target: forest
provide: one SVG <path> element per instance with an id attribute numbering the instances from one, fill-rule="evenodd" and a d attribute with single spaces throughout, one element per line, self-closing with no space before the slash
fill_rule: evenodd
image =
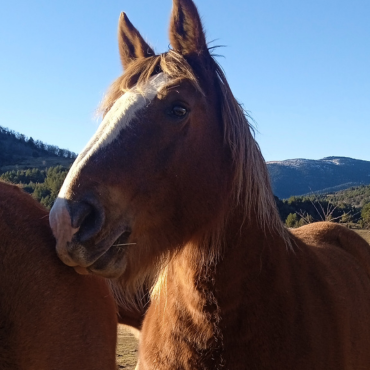
<path id="1" fill-rule="evenodd" d="M 0 126 L 0 180 L 19 185 L 47 208 L 51 208 L 69 169 L 77 155 L 71 151 L 47 144 L 4 127 Z M 297 227 L 308 223 L 326 220 L 343 223 L 353 227 L 370 228 L 370 185 L 349 188 L 345 190 L 320 195 L 314 194 L 306 196 L 294 196 L 287 199 L 274 198 L 282 221 L 289 227 Z M 53 163 L 57 165 L 44 165 L 44 163 Z M 32 161 L 32 159 L 42 159 L 42 161 Z M 37 168 L 31 165 L 38 163 Z"/>
<path id="2" fill-rule="evenodd" d="M 329 194 L 294 197 L 282 200 L 275 197 L 276 204 L 282 221 L 289 227 L 298 227 L 308 223 L 326 220 L 346 224 L 351 227 L 366 228 L 370 228 L 370 185 L 366 186 L 355 187 L 345 190 Z M 60 165 L 42 170 L 38 169 L 16 170 L 8 171 L 0 175 L 0 180 L 18 184 L 48 209 L 50 209 L 68 172 L 68 168 Z"/>
<path id="3" fill-rule="evenodd" d="M 0 168 L 4 166 L 17 165 L 25 159 L 28 158 L 51 157 L 49 156 L 56 157 L 74 159 L 76 158 L 77 154 L 66 149 L 62 149 L 54 145 L 47 144 L 39 140 L 35 140 L 31 137 L 27 137 L 22 134 L 1 126 L 0 127 Z"/>
<path id="4" fill-rule="evenodd" d="M 0 180 L 16 184 L 23 188 L 23 190 L 29 193 L 37 200 L 48 209 L 51 208 L 57 196 L 69 169 L 60 165 L 59 166 L 51 167 L 44 170 L 37 169 L 15 170 L 6 172 L 0 175 Z"/>
<path id="5" fill-rule="evenodd" d="M 314 194 L 306 196 L 294 196 L 284 200 L 275 197 L 278 209 L 281 217 L 289 227 L 297 227 L 311 222 L 322 221 L 331 221 L 343 223 L 355 227 L 366 228 L 370 227 L 370 185 L 354 187 L 336 192 L 324 194 Z"/>

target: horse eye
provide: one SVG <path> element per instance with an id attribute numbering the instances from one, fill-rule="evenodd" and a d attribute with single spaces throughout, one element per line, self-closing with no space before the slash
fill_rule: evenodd
<path id="1" fill-rule="evenodd" d="M 171 113 L 175 116 L 180 117 L 184 117 L 187 113 L 188 112 L 187 109 L 181 106 L 174 106 Z"/>

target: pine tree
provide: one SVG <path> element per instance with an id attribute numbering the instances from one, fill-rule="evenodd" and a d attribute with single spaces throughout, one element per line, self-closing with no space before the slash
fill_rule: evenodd
<path id="1" fill-rule="evenodd" d="M 298 225 L 299 221 L 296 213 L 290 213 L 287 218 L 285 222 L 286 226 L 291 228 L 299 226 Z"/>
<path id="2" fill-rule="evenodd" d="M 365 204 L 363 208 L 362 207 L 361 215 L 363 222 L 366 227 L 370 227 L 370 203 L 366 203 L 368 204 Z"/>

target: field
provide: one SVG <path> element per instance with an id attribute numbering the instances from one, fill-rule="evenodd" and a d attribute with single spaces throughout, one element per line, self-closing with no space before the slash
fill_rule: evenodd
<path id="1" fill-rule="evenodd" d="M 370 244 L 370 230 L 365 230 L 361 229 L 363 230 L 353 230 L 355 231 L 362 237 Z"/>
<path id="2" fill-rule="evenodd" d="M 138 341 L 132 333 L 128 329 L 121 325 L 118 325 L 118 338 L 116 355 L 117 363 L 117 369 L 123 369 L 134 370 L 137 362 L 138 348 Z"/>

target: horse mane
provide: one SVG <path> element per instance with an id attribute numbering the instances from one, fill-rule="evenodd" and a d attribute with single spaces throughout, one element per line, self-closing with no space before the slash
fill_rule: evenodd
<path id="1" fill-rule="evenodd" d="M 169 52 L 144 58 L 139 58 L 132 62 L 125 71 L 124 74 L 117 78 L 110 86 L 98 109 L 98 114 L 103 115 L 103 116 L 108 112 L 118 98 L 135 86 L 140 93 L 140 88 L 146 84 L 153 75 L 163 72 L 173 79 L 181 78 L 185 78 L 191 81 L 198 91 L 202 91 L 201 90 L 198 80 L 191 67 L 184 58 L 183 56 L 172 50 Z"/>
<path id="2" fill-rule="evenodd" d="M 275 203 L 265 162 L 254 136 L 254 129 L 248 120 L 248 115 L 234 96 L 227 81 L 224 70 L 210 54 L 209 67 L 216 76 L 215 82 L 220 102 L 224 134 L 224 144 L 230 149 L 233 165 L 233 178 L 231 184 L 231 201 L 228 206 L 229 208 L 220 222 L 197 242 L 202 252 L 196 262 L 204 267 L 214 265 L 222 254 L 223 244 L 223 231 L 229 214 L 237 207 L 242 207 L 244 211 L 244 222 L 247 223 L 251 216 L 255 217 L 260 227 L 267 233 L 276 234 L 284 240 L 287 248 L 291 248 L 291 242 L 287 231 L 280 219 Z M 200 81 L 192 67 L 185 58 L 174 50 L 170 50 L 169 52 L 145 58 L 140 58 L 130 64 L 123 75 L 113 82 L 102 102 L 98 110 L 104 116 L 120 96 L 135 86 L 139 90 L 154 75 L 163 71 L 172 79 L 187 79 L 204 95 Z M 169 253 L 168 258 L 163 258 L 157 264 L 156 272 L 145 276 L 143 275 L 124 293 L 116 283 L 112 282 L 112 289 L 116 296 L 119 304 L 130 307 L 138 307 L 143 299 L 143 284 L 152 287 L 152 295 L 158 296 L 166 280 L 165 275 L 166 267 L 173 256 Z"/>

